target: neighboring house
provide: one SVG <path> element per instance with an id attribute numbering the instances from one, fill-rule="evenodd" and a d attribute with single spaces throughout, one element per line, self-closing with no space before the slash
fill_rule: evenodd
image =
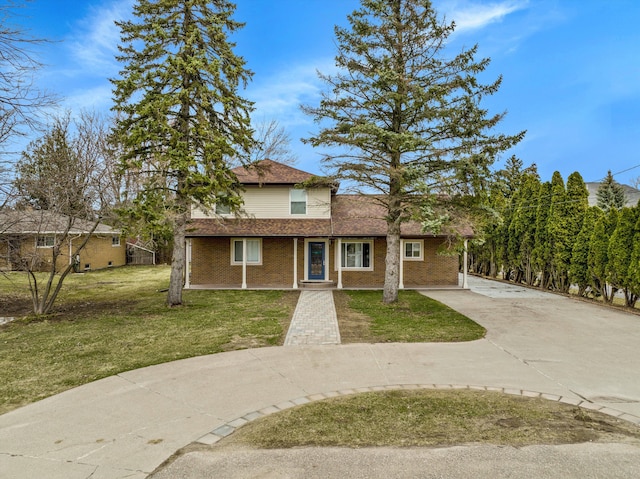
<path id="1" fill-rule="evenodd" d="M 640 200 L 640 190 L 629 185 L 621 184 L 620 186 L 622 187 L 625 193 L 626 198 L 626 202 L 625 206 L 629 207 L 633 207 L 637 205 Z M 589 194 L 588 198 L 589 206 L 597 206 L 597 193 L 602 183 L 598 182 L 587 182 L 585 184 Z"/>
<path id="2" fill-rule="evenodd" d="M 303 171 L 266 159 L 261 164 L 260 172 L 238 168 L 234 171 L 243 186 L 244 211 L 241 216 L 231 215 L 225 207 L 209 213 L 194 207 L 187 233 L 187 288 L 297 288 L 308 283 L 322 283 L 339 288 L 383 288 L 385 272 L 386 242 L 386 226 L 383 209 L 372 196 L 338 195 L 335 186 L 322 181 L 314 181 L 318 186 L 301 189 L 299 184 L 317 177 Z M 418 223 L 410 222 L 402 225 L 401 245 L 400 288 L 415 288 L 439 285 L 458 285 L 459 258 L 457 254 L 437 254 L 447 241 L 447 236 L 424 233 Z M 466 230 L 462 236 L 471 236 L 471 230 Z"/>
<path id="3" fill-rule="evenodd" d="M 72 219 L 66 216 L 40 210 L 0 211 L 0 270 L 21 270 L 27 268 L 37 271 L 50 271 L 52 261 L 52 249 L 63 233 L 68 230 L 68 236 L 61 246 L 56 266 L 58 271 L 62 270 L 70 264 L 74 264 L 74 270 L 78 272 L 126 265 L 126 247 L 120 231 L 103 224 L 98 224 L 84 249 L 75 258 L 73 253 L 93 227 L 94 223 L 86 220 Z"/>

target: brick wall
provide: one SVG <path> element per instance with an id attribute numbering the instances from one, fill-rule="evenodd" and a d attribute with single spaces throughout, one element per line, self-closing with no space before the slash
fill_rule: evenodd
<path id="1" fill-rule="evenodd" d="M 122 266 L 126 264 L 126 246 L 121 238 L 121 245 L 112 246 L 112 236 L 92 236 L 80 254 L 79 271 L 100 269 L 111 267 Z M 22 237 L 20 244 L 20 257 L 25 259 L 34 260 L 33 264 L 39 264 L 38 270 L 47 271 L 51 269 L 52 253 L 52 248 L 37 248 L 34 236 Z M 65 269 L 70 263 L 69 251 L 70 252 L 69 244 L 71 241 L 71 251 L 75 250 L 85 238 L 73 236 L 63 242 L 56 263 L 56 267 L 58 271 Z M 9 266 L 6 262 L 2 262 L 5 268 Z"/>
<path id="2" fill-rule="evenodd" d="M 242 265 L 231 265 L 231 238 L 206 238 L 192 238 L 191 284 L 218 287 L 240 287 L 242 283 Z M 262 238 L 262 265 L 247 265 L 247 287 L 293 287 L 293 238 Z M 413 287 L 437 285 L 458 285 L 458 256 L 437 255 L 437 249 L 442 243 L 441 239 L 428 239 L 424 239 L 424 259 L 420 261 L 404 261 L 404 287 Z M 342 271 L 343 287 L 348 288 L 382 287 L 384 283 L 386 248 L 386 241 L 383 237 L 374 240 L 373 271 Z M 329 261 L 329 279 L 337 281 L 338 275 L 335 260 L 336 240 L 331 240 L 326 260 Z M 297 266 L 298 280 L 304 279 L 304 238 L 298 238 L 298 261 Z"/>
<path id="3" fill-rule="evenodd" d="M 242 265 L 231 264 L 231 238 L 192 238 L 191 283 L 195 285 L 206 285 L 222 287 L 240 287 L 242 283 Z M 293 238 L 262 238 L 262 265 L 247 265 L 247 287 L 293 287 Z M 298 278 L 303 280 L 304 256 L 304 243 L 301 238 L 298 243 Z"/>

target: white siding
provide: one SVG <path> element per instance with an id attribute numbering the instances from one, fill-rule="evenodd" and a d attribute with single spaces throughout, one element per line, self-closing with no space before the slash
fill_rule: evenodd
<path id="1" fill-rule="evenodd" d="M 247 214 L 258 219 L 306 218 L 323 219 L 329 219 L 331 210 L 330 206 L 331 196 L 330 188 L 316 188 L 307 190 L 307 211 L 305 215 L 297 214 L 294 215 L 290 214 L 290 187 L 274 187 L 267 186 L 263 187 L 247 187 L 245 192 L 243 192 L 244 200 L 244 209 Z M 192 210 L 192 218 L 206 218 L 211 217 L 195 206 Z"/>

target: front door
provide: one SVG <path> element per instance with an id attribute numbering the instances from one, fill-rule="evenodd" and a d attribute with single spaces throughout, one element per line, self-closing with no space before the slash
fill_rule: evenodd
<path id="1" fill-rule="evenodd" d="M 325 280 L 325 242 L 308 242 L 309 252 L 309 261 L 308 280 Z"/>

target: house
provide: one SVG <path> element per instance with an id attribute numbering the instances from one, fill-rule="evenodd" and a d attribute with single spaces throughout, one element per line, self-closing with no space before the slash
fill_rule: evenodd
<path id="1" fill-rule="evenodd" d="M 263 160 L 259 170 L 236 168 L 234 172 L 243 186 L 244 214 L 234 216 L 223 206 L 213 213 L 193 208 L 187 234 L 187 268 L 185 288 L 297 288 L 313 282 L 343 288 L 383 288 L 385 272 L 386 242 L 386 226 L 383 209 L 372 196 L 337 194 L 337 187 L 324 181 L 312 181 L 319 186 L 301 188 L 300 184 L 318 178 L 311 174 L 270 160 Z M 400 287 L 458 286 L 459 256 L 439 254 L 448 236 L 425 233 L 417 222 L 402 224 L 401 239 Z M 472 235 L 470 229 L 462 234 Z"/>
<path id="2" fill-rule="evenodd" d="M 21 270 L 26 268 L 36 271 L 49 271 L 51 267 L 53 247 L 68 230 L 67 238 L 63 241 L 55 267 L 59 271 L 72 264 L 76 272 L 126 265 L 126 248 L 120 231 L 100 223 L 91 234 L 88 242 L 82 251 L 74 257 L 75 250 L 92 230 L 94 223 L 43 210 L 0 211 L 0 270 Z"/>

